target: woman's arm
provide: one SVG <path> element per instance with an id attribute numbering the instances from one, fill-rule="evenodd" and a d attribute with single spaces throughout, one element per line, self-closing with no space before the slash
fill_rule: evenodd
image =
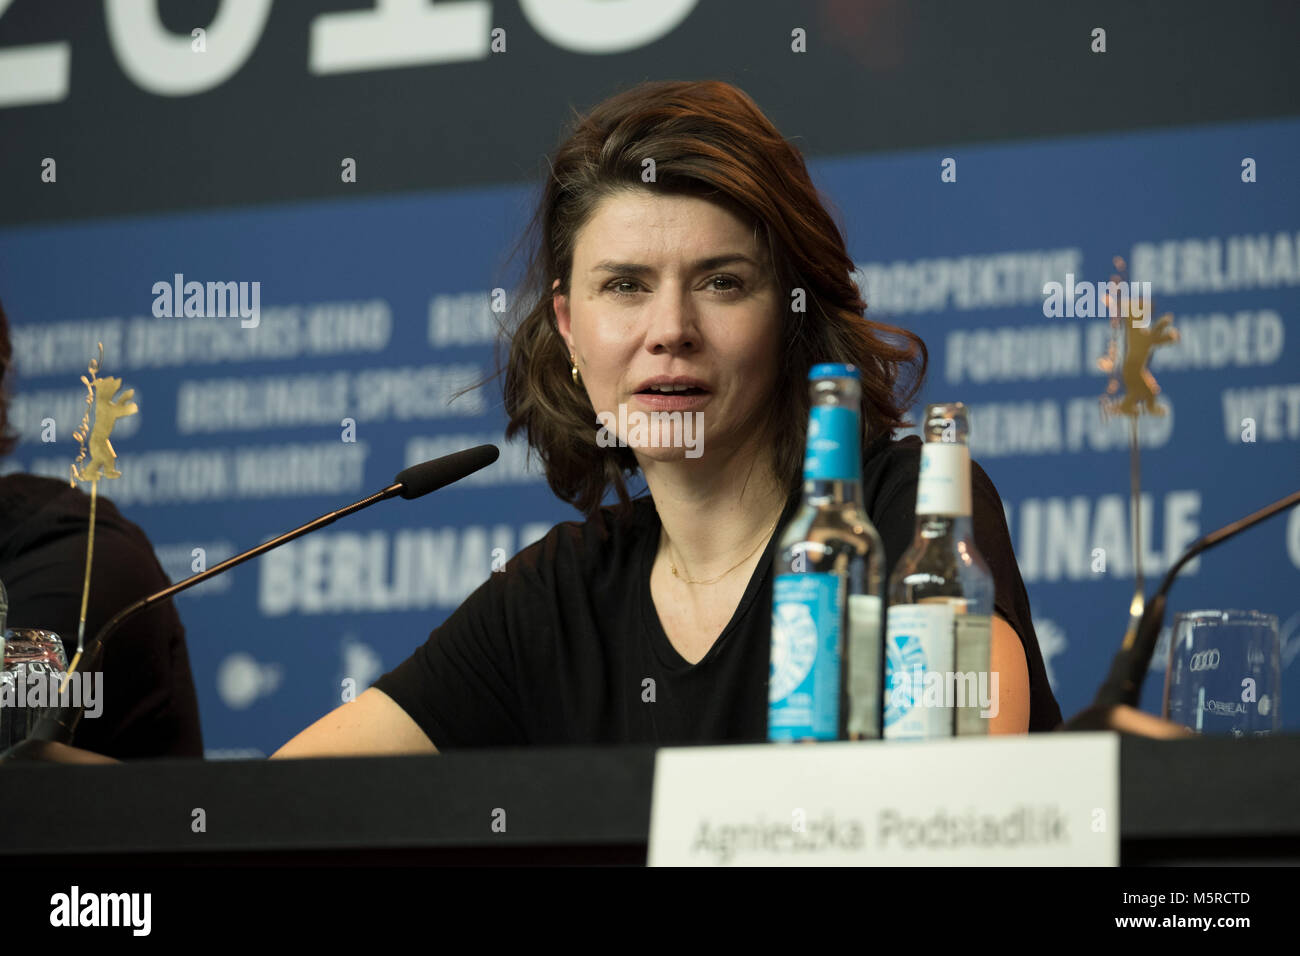
<path id="1" fill-rule="evenodd" d="M 355 699 L 338 707 L 298 734 L 273 754 L 271 758 L 294 757 L 366 756 L 439 753 L 430 739 L 399 705 L 377 688 L 370 687 Z"/>
<path id="2" fill-rule="evenodd" d="M 510 638 L 531 625 L 535 634 L 546 614 L 545 595 L 534 582 L 541 541 L 522 550 L 501 573 L 493 572 L 409 657 L 352 701 L 334 709 L 282 746 L 272 757 L 423 754 L 439 752 L 434 739 L 445 748 L 527 744 L 528 721 L 519 698 L 515 667 L 521 652 L 540 645 L 536 638 L 520 650 Z M 521 618 L 530 625 L 514 623 Z"/>
<path id="3" fill-rule="evenodd" d="M 1000 616 L 995 615 L 992 620 L 992 638 L 990 670 L 998 675 L 998 713 L 990 719 L 989 734 L 1007 734 L 1026 733 L 1029 727 L 1030 707 L 1029 677 L 1025 655 L 1021 640 L 1015 630 Z"/>

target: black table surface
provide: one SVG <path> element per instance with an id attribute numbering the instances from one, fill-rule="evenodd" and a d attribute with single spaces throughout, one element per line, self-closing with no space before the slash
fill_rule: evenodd
<path id="1" fill-rule="evenodd" d="M 0 767 L 0 863 L 34 861 L 193 862 L 558 862 L 643 864 L 647 856 L 655 750 L 652 746 L 454 751 L 434 756 L 224 761 L 159 759 L 101 767 L 11 763 Z M 1240 739 L 1218 738 L 1160 741 L 1122 736 L 1120 751 L 1120 831 L 1122 864 L 1269 862 L 1300 862 L 1300 734 Z M 505 811 L 504 833 L 492 827 Z"/>

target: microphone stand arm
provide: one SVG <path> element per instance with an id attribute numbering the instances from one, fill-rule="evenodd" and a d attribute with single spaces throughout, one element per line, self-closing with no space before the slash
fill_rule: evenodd
<path id="1" fill-rule="evenodd" d="M 1097 696 L 1094 707 L 1122 705 L 1137 708 L 1143 682 L 1155 650 L 1165 613 L 1167 595 L 1178 572 L 1196 556 L 1257 523 L 1300 503 L 1300 490 L 1243 518 L 1198 539 L 1169 569 L 1152 599 L 1145 607 L 1139 624 L 1130 641 L 1126 641 L 1114 661 L 1111 669 Z"/>
<path id="2" fill-rule="evenodd" d="M 180 592 L 188 589 L 226 570 L 368 506 L 399 494 L 405 486 L 399 481 L 370 496 L 310 522 L 172 585 L 164 590 L 147 596 L 123 608 L 94 635 L 84 657 L 92 670 L 97 665 L 106 639 L 125 622 L 138 613 Z M 82 707 L 52 707 L 33 729 L 30 739 L 64 742 L 70 742 L 82 716 Z"/>

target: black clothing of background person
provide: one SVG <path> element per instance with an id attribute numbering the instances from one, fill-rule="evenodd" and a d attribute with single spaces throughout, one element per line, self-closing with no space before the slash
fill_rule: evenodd
<path id="1" fill-rule="evenodd" d="M 72 745 L 118 759 L 173 756 L 202 757 L 203 748 L 196 695 L 182 623 L 170 599 L 128 620 L 105 644 L 102 659 L 102 712 L 97 718 L 81 718 Z M 83 586 L 90 499 L 86 493 L 64 481 L 21 473 L 0 476 L 0 576 L 10 596 L 7 626 L 43 628 L 59 633 L 70 664 L 75 653 Z M 126 519 L 103 493 L 105 481 L 97 500 L 94 551 L 86 626 L 86 640 L 126 605 L 171 584 L 141 528 Z"/>

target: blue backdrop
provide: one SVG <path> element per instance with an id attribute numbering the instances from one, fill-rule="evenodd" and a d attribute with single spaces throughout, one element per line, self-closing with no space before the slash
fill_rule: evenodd
<path id="1" fill-rule="evenodd" d="M 453 392 L 493 372 L 490 290 L 506 283 L 503 254 L 523 226 L 533 187 L 520 186 L 9 228 L 0 232 L 0 289 L 12 320 L 19 371 L 14 407 L 23 442 L 4 467 L 66 477 L 82 410 L 80 376 L 97 340 L 106 343 L 105 369 L 136 389 L 141 412 L 113 434 L 125 476 L 103 490 L 148 533 L 173 580 L 189 575 L 198 548 L 209 565 L 387 484 L 405 465 L 481 441 L 502 444 L 503 459 L 478 477 L 415 502 L 386 502 L 180 597 L 210 756 L 268 753 L 340 701 L 349 678 L 359 689 L 406 656 L 501 560 L 576 512 L 554 499 L 519 447 L 505 445 L 497 382 L 448 403 Z M 931 372 L 920 401 L 963 400 L 971 406 L 973 451 L 1001 492 L 1054 689 L 1067 716 L 1089 701 L 1122 635 L 1132 589 L 1126 425 L 1101 423 L 1097 402 L 1107 383 L 1095 364 L 1109 339 L 1106 319 L 1045 317 L 1043 283 L 1106 281 L 1115 255 L 1133 263 L 1133 280 L 1153 282 L 1157 315 L 1171 311 L 1184 342 L 1158 350 L 1152 362 L 1169 415 L 1143 421 L 1144 552 L 1148 587 L 1193 538 L 1293 491 L 1300 482 L 1300 349 L 1295 318 L 1300 270 L 1300 121 L 1282 120 L 810 161 L 812 174 L 841 219 L 874 317 L 916 329 L 931 348 Z M 1300 513 L 1291 512 L 1199 560 L 1174 589 L 1169 613 L 1196 607 L 1251 607 L 1278 615 L 1283 642 L 1285 727 L 1300 728 L 1300 595 Z M 261 325 L 243 329 L 239 318 L 154 318 L 154 285 L 184 280 L 260 282 Z M 1164 663 L 1159 654 L 1143 703 L 1158 711 Z M 56 442 L 43 441 L 42 420 L 53 419 Z M 1252 158 L 1257 181 L 1243 182 L 1244 159 Z"/>

